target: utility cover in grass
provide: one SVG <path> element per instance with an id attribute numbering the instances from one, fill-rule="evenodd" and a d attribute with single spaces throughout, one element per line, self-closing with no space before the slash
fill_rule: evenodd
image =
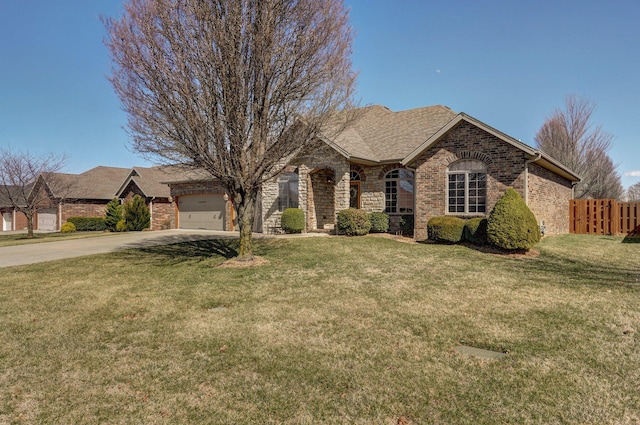
<path id="1" fill-rule="evenodd" d="M 475 357 L 481 359 L 500 360 L 507 356 L 505 353 L 493 351 L 467 346 L 461 346 L 456 346 L 454 349 L 459 353 L 469 357 Z"/>

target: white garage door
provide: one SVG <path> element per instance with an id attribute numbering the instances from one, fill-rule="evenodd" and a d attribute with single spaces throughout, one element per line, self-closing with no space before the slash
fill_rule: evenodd
<path id="1" fill-rule="evenodd" d="M 56 231 L 56 220 L 57 222 L 56 208 L 50 208 L 46 209 L 38 210 L 38 230 L 45 231 Z"/>
<path id="2" fill-rule="evenodd" d="M 179 219 L 179 227 L 185 229 L 195 229 L 224 230 L 225 216 L 225 201 L 222 195 L 190 195 L 188 196 L 183 196 L 178 199 Z"/>
<path id="3" fill-rule="evenodd" d="M 12 214 L 13 213 L 9 212 L 7 213 L 3 213 L 3 226 L 2 230 L 5 231 L 9 231 L 14 229 L 12 229 L 13 219 Z"/>

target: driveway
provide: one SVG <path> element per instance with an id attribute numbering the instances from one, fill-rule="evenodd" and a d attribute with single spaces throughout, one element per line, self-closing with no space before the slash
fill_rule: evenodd
<path id="1" fill-rule="evenodd" d="M 113 252 L 123 250 L 200 240 L 239 237 L 237 232 L 208 231 L 204 230 L 165 230 L 161 231 L 129 232 L 101 237 L 77 239 L 62 241 L 0 247 L 0 267 L 5 267 L 30 264 L 76 257 Z"/>
<path id="2" fill-rule="evenodd" d="M 44 262 L 90 255 L 107 253 L 121 250 L 132 249 L 209 239 L 232 238 L 238 238 L 240 233 L 221 231 L 172 229 L 172 230 L 133 232 L 122 233 L 101 237 L 66 240 L 67 241 L 48 242 L 0 247 L 0 268 Z M 306 233 L 308 234 L 269 236 L 261 234 L 254 234 L 254 238 L 271 237 L 283 238 L 292 237 L 296 238 L 303 237 L 326 236 L 325 234 Z"/>

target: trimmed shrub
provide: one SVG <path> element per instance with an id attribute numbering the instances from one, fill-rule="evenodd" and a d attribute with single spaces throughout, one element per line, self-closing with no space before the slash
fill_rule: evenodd
<path id="1" fill-rule="evenodd" d="M 298 208 L 288 208 L 283 211 L 281 218 L 281 226 L 283 230 L 287 233 L 301 233 L 305 228 L 305 218 L 304 211 Z"/>
<path id="2" fill-rule="evenodd" d="M 458 217 L 450 216 L 438 216 L 430 219 L 427 224 L 428 239 L 438 242 L 451 243 L 457 243 L 462 241 L 465 220 Z"/>
<path id="3" fill-rule="evenodd" d="M 402 215 L 399 224 L 399 229 L 403 235 L 409 236 L 413 236 L 414 232 L 414 215 L 410 214 L 412 215 Z"/>
<path id="4" fill-rule="evenodd" d="M 367 213 L 360 209 L 350 208 L 337 213 L 337 229 L 339 234 L 343 234 L 349 236 L 361 236 L 369 233 L 371 226 Z"/>
<path id="5" fill-rule="evenodd" d="M 513 189 L 509 188 L 505 193 L 496 203 L 488 219 L 487 226 L 487 238 L 489 243 L 505 250 L 529 250 L 539 242 L 541 237 L 538 224 L 534 215 L 525 203 L 522 197 Z"/>
<path id="6" fill-rule="evenodd" d="M 371 225 L 370 232 L 373 233 L 386 233 L 389 229 L 389 219 L 388 215 L 383 212 L 372 212 L 368 214 L 368 216 Z"/>
<path id="7" fill-rule="evenodd" d="M 141 231 L 150 226 L 150 211 L 143 198 L 136 194 L 132 199 L 126 201 L 123 207 L 123 214 L 126 225 L 126 229 L 130 231 Z"/>
<path id="8" fill-rule="evenodd" d="M 463 238 L 464 240 L 477 245 L 487 245 L 487 219 L 483 218 L 473 218 L 466 220 L 464 228 L 464 234 Z"/>
<path id="9" fill-rule="evenodd" d="M 61 233 L 71 233 L 76 231 L 76 229 L 75 225 L 71 222 L 65 222 L 61 227 Z"/>
<path id="10" fill-rule="evenodd" d="M 118 222 L 123 219 L 123 208 L 120 202 L 117 198 L 113 198 L 106 206 L 105 221 L 106 229 L 112 232 L 116 231 L 116 227 Z"/>
<path id="11" fill-rule="evenodd" d="M 106 226 L 105 221 L 103 217 L 69 217 L 66 222 L 73 223 L 77 231 L 102 231 L 106 230 Z"/>
<path id="12" fill-rule="evenodd" d="M 119 221 L 116 226 L 116 232 L 123 232 L 127 231 L 127 225 L 125 220 L 123 219 Z"/>

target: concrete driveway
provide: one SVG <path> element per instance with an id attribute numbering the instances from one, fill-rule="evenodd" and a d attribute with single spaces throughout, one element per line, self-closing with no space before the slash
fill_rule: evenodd
<path id="1" fill-rule="evenodd" d="M 130 232 L 99 237 L 52 242 L 46 242 L 12 246 L 0 247 L 0 268 L 5 267 L 30 264 L 76 257 L 113 252 L 121 250 L 131 249 L 207 239 L 232 238 L 238 237 L 238 232 L 209 231 L 205 230 L 166 230 L 156 231 Z"/>

